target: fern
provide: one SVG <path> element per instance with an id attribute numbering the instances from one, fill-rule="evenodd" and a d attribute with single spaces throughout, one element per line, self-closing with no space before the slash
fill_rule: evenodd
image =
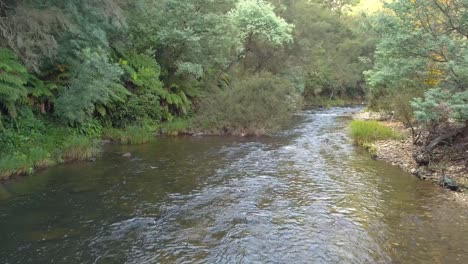
<path id="1" fill-rule="evenodd" d="M 28 79 L 28 74 L 27 70 L 18 60 L 15 54 L 10 49 L 0 48 L 0 127 L 2 126 L 1 121 L 1 117 L 5 115 L 10 118 L 17 118 L 17 105 L 26 101 L 27 91 L 25 86 Z"/>
<path id="2" fill-rule="evenodd" d="M 102 116 L 108 112 L 103 108 L 110 108 L 115 104 L 124 103 L 129 93 L 120 83 L 120 78 L 123 72 L 119 66 L 111 62 L 106 54 L 99 50 L 93 51 L 90 49 L 84 49 L 78 55 L 78 59 L 71 64 L 71 78 L 69 84 L 61 88 L 60 95 L 56 101 L 56 113 L 63 119 L 71 123 L 82 123 L 97 113 Z"/>
<path id="3" fill-rule="evenodd" d="M 172 118 L 171 112 L 178 112 L 187 113 L 191 105 L 186 93 L 177 87 L 173 87 L 173 89 L 165 89 L 160 79 L 161 70 L 159 65 L 153 56 L 131 50 L 116 49 L 121 57 L 120 62 L 120 66 L 125 70 L 125 79 L 126 83 L 131 83 L 130 87 L 135 94 L 135 96 L 132 100 L 130 108 L 140 109 L 141 115 L 146 117 L 155 116 L 167 120 Z M 150 97 L 159 101 L 150 103 L 154 113 L 150 113 L 150 109 L 141 106 L 141 102 L 147 102 Z M 148 54 L 152 54 L 151 50 Z M 159 115 L 163 112 L 163 116 Z M 139 114 L 135 113 L 132 116 Z"/>

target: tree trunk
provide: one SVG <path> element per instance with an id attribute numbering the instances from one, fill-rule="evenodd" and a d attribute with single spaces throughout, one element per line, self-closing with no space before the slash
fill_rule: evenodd
<path id="1" fill-rule="evenodd" d="M 465 121 L 465 126 L 462 133 L 464 139 L 468 139 L 468 120 Z"/>
<path id="2" fill-rule="evenodd" d="M 40 104 L 40 112 L 43 114 L 47 113 L 46 112 L 45 104 L 46 103 L 42 102 Z"/>

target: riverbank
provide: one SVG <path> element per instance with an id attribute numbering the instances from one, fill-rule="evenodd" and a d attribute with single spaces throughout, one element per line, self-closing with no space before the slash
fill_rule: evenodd
<path id="1" fill-rule="evenodd" d="M 147 143 L 154 139 L 157 135 L 169 135 L 174 136 L 189 133 L 190 125 L 190 120 L 178 118 L 171 122 L 163 123 L 153 126 L 132 126 L 125 128 L 108 128 L 83 131 L 68 127 L 59 126 L 56 124 L 48 124 L 42 128 L 29 134 L 21 132 L 9 133 L 11 131 L 5 131 L 0 141 L 0 146 L 3 147 L 0 158 L 0 182 L 8 180 L 15 177 L 31 175 L 36 172 L 59 164 L 75 162 L 93 162 L 101 155 L 103 145 L 107 144 L 134 145 Z"/>
<path id="2" fill-rule="evenodd" d="M 459 192 L 451 192 L 453 197 L 458 200 L 468 204 L 468 199 L 466 192 L 468 189 L 468 157 L 467 153 L 460 153 L 449 147 L 441 147 L 434 152 L 438 162 L 427 166 L 419 166 L 413 158 L 413 154 L 418 149 L 412 142 L 410 129 L 405 127 L 401 122 L 395 121 L 379 113 L 363 111 L 353 114 L 353 120 L 376 120 L 381 124 L 392 129 L 402 135 L 403 139 L 395 139 L 377 140 L 367 147 L 368 149 L 376 159 L 385 161 L 406 171 L 423 180 L 429 181 L 438 186 L 442 186 L 444 182 L 442 179 L 444 175 L 454 181 L 459 188 L 453 188 Z M 445 189 L 450 190 L 450 188 Z"/>

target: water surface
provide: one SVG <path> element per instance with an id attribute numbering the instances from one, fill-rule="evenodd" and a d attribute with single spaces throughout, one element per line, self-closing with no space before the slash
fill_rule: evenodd
<path id="1" fill-rule="evenodd" d="M 348 115 L 356 108 L 335 108 L 327 110 L 309 110 L 300 114 L 292 127 L 271 137 L 254 138 L 198 137 L 158 138 L 155 143 L 139 146 L 110 146 L 97 162 L 59 166 L 0 187 L 0 263 L 364 263 L 468 263 L 468 210 L 449 200 L 443 191 L 396 168 L 370 158 L 351 144 L 347 131 Z M 132 158 L 121 157 L 123 152 L 132 152 Z"/>

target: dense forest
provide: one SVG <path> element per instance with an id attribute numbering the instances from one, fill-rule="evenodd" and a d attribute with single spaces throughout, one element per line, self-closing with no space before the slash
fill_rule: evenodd
<path id="1" fill-rule="evenodd" d="M 145 143 L 157 132 L 172 134 L 190 131 L 212 134 L 261 135 L 277 129 L 304 105 L 330 105 L 356 100 L 369 100 L 369 108 L 392 112 L 414 130 L 415 144 L 422 144 L 427 153 L 443 140 L 460 133 L 468 133 L 468 92 L 466 85 L 468 78 L 468 0 L 397 0 L 387 4 L 381 12 L 365 15 L 350 11 L 359 1 L 347 0 L 161 0 L 157 1 L 143 0 L 58 1 L 54 0 L 0 0 L 0 178 L 16 174 L 30 173 L 35 169 L 70 160 L 88 160 L 98 154 L 102 140 L 120 143 Z M 419 138 L 421 131 L 428 135 Z"/>

